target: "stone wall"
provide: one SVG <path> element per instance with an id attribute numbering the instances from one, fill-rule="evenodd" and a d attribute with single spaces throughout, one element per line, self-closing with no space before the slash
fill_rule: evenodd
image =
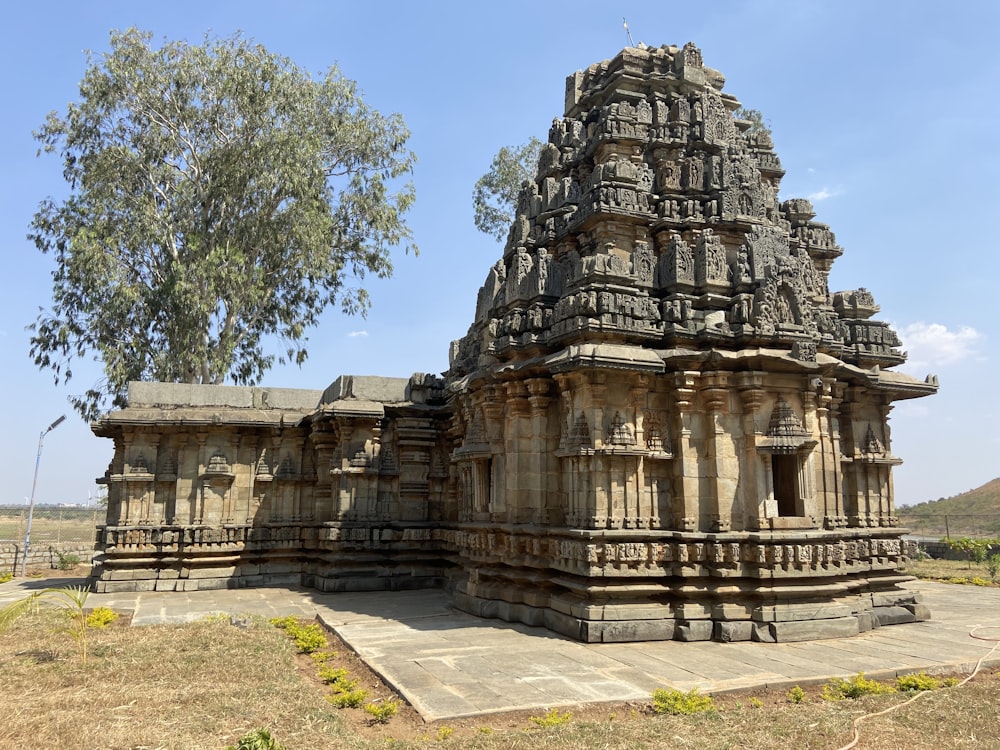
<path id="1" fill-rule="evenodd" d="M 59 554 L 68 555 L 76 555 L 81 563 L 90 564 L 96 554 L 94 544 L 79 542 L 67 542 L 63 543 L 52 543 L 30 544 L 27 563 L 27 570 L 42 568 L 54 569 L 59 567 Z M 21 572 L 23 544 L 11 543 L 0 543 L 0 572 L 15 572 L 18 576 Z"/>

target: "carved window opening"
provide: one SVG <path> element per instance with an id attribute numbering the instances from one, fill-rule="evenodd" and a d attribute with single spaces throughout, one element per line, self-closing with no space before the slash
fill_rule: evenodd
<path id="1" fill-rule="evenodd" d="M 492 506 L 493 492 L 493 458 L 488 458 L 476 461 L 473 492 L 473 513 L 487 513 Z"/>
<path id="2" fill-rule="evenodd" d="M 798 508 L 799 486 L 798 488 L 799 459 L 797 455 L 784 455 L 776 454 L 771 456 L 772 483 L 774 496 L 777 506 L 777 512 L 780 517 L 792 517 L 800 515 Z"/>

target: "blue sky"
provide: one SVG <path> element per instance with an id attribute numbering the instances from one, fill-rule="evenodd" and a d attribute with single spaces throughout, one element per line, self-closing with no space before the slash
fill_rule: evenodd
<path id="1" fill-rule="evenodd" d="M 51 300 L 51 263 L 24 236 L 41 199 L 66 195 L 57 157 L 37 157 L 32 133 L 49 113 L 75 99 L 89 50 L 105 51 L 110 29 L 137 26 L 163 38 L 200 42 L 206 33 L 223 36 L 239 31 L 317 74 L 335 62 L 380 112 L 401 112 L 412 133 L 417 203 L 408 218 L 421 254 L 397 257 L 394 278 L 369 285 L 374 307 L 364 320 L 330 312 L 312 333 L 307 364 L 271 370 L 263 385 L 322 389 L 341 373 L 398 376 L 446 370 L 449 341 L 462 336 L 474 313 L 476 292 L 502 248 L 472 226 L 471 191 L 499 147 L 547 135 L 551 120 L 562 115 L 565 76 L 616 54 L 628 42 L 621 20 L 626 15 L 633 38 L 651 45 L 697 43 L 707 64 L 725 73 L 727 90 L 767 119 L 785 170 L 781 198 L 810 197 L 845 249 L 830 275 L 832 290 L 868 287 L 905 342 L 912 375 L 939 374 L 942 391 L 932 398 L 900 403 L 892 413 L 893 450 L 906 461 L 895 473 L 897 503 L 906 504 L 956 494 L 1000 475 L 1000 392 L 993 349 L 1000 338 L 1000 235 L 993 224 L 1000 215 L 999 56 L 1000 4 L 989 0 L 942 5 L 918 0 L 761 1 L 700 3 L 571 3 L 359 2 L 64 2 L 8 3 L 0 11 L 0 78 L 5 114 L 0 120 L 0 242 L 5 258 L 0 306 L 0 387 L 5 399 L 0 445 L 5 471 L 0 503 L 23 503 L 31 490 L 38 435 L 58 415 L 69 419 L 46 438 L 35 502 L 86 502 L 112 454 L 111 442 L 94 437 L 65 401 L 68 393 L 81 392 L 98 377 L 97 365 L 77 364 L 69 387 L 58 387 L 29 361 L 26 327 Z"/>

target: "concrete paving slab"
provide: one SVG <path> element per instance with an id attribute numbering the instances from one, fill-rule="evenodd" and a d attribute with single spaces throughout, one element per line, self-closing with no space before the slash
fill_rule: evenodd
<path id="1" fill-rule="evenodd" d="M 540 628 L 477 618 L 451 609 L 447 595 L 440 591 L 325 593 L 299 587 L 176 592 L 92 594 L 87 604 L 134 610 L 133 626 L 192 621 L 216 613 L 317 617 L 335 632 L 429 721 L 516 710 L 536 710 L 596 702 L 647 700 L 656 687 L 698 688 L 705 692 L 820 682 L 861 672 L 874 676 L 919 671 L 970 670 L 981 657 L 989 656 L 988 665 L 1000 665 L 1000 648 L 989 655 L 994 642 L 970 637 L 970 630 L 979 625 L 984 638 L 1000 638 L 1000 589 L 917 582 L 910 587 L 922 593 L 933 614 L 931 621 L 885 627 L 845 639 L 777 644 L 661 641 L 617 644 L 581 644 Z M 81 579 L 16 580 L 0 585 L 0 606 L 43 587 L 81 584 Z"/>

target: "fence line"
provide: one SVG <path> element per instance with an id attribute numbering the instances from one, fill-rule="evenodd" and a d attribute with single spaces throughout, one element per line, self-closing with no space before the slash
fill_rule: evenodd
<path id="1" fill-rule="evenodd" d="M 901 525 L 910 530 L 913 535 L 932 538 L 949 538 L 954 539 L 963 537 L 978 538 L 1000 538 L 1000 514 L 918 514 L 906 513 L 905 508 L 899 508 L 897 512 Z"/>
<path id="2" fill-rule="evenodd" d="M 96 526 L 105 522 L 105 510 L 101 508 L 66 508 L 36 507 L 32 513 L 31 544 L 75 542 L 92 542 L 95 537 Z M 0 506 L 0 541 L 23 542 L 27 527 L 28 508 L 21 506 Z"/>

